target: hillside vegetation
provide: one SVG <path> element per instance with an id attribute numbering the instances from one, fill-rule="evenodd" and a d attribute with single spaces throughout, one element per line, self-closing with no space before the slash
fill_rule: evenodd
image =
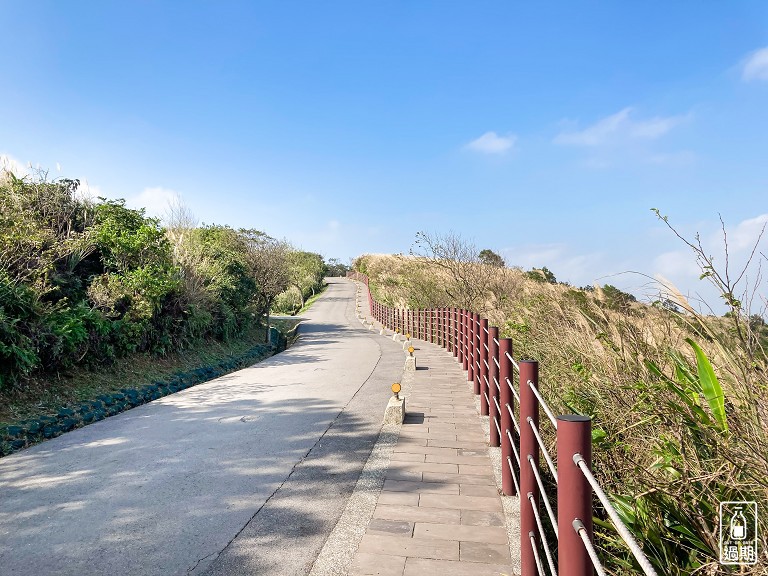
<path id="1" fill-rule="evenodd" d="M 459 306 L 478 312 L 500 328 L 501 337 L 512 337 L 515 356 L 540 361 L 541 389 L 557 413 L 583 413 L 593 418 L 594 471 L 661 574 L 733 574 L 732 568 L 719 565 L 718 517 L 720 501 L 756 500 L 760 511 L 761 561 L 754 567 L 742 567 L 740 574 L 764 574 L 768 542 L 768 404 L 765 345 L 768 335 L 762 317 L 747 315 L 736 298 L 730 298 L 731 310 L 727 317 L 699 316 L 678 294 L 677 302 L 663 299 L 650 306 L 636 302 L 632 296 L 610 286 L 581 289 L 556 283 L 552 271 L 509 269 L 490 251 L 479 252 L 456 236 L 418 237 L 419 256 L 362 255 L 353 268 L 368 275 L 373 296 L 389 305 L 413 308 Z M 613 573 L 634 573 L 638 567 L 600 511 L 596 519 L 597 542 Z M 545 422 L 546 439 L 552 446 L 553 436 Z"/>
<path id="2" fill-rule="evenodd" d="M 142 353 L 158 357 L 192 348 L 205 341 L 227 342 L 258 333 L 265 340 L 270 311 L 296 311 L 308 297 L 320 290 L 328 269 L 321 255 L 297 250 L 259 230 L 230 228 L 222 225 L 199 225 L 183 206 L 173 206 L 164 222 L 126 206 L 124 200 L 90 199 L 78 193 L 79 181 L 67 179 L 50 181 L 42 174 L 20 178 L 7 171 L 0 171 L 0 398 L 34 396 L 34 388 L 77 367 L 100 370 L 119 359 Z"/>

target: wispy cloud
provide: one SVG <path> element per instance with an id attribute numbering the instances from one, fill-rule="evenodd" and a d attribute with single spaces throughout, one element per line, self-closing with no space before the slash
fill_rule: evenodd
<path id="1" fill-rule="evenodd" d="M 744 62 L 742 72 L 742 80 L 749 81 L 757 80 L 768 81 L 768 46 L 754 52 L 749 55 Z"/>
<path id="2" fill-rule="evenodd" d="M 173 190 L 161 187 L 150 187 L 145 189 L 140 193 L 127 199 L 126 204 L 132 208 L 136 209 L 145 208 L 147 216 L 160 217 L 165 215 L 169 208 L 174 203 L 179 201 L 181 197 L 179 193 Z"/>
<path id="3" fill-rule="evenodd" d="M 583 129 L 573 129 L 560 132 L 553 140 L 555 144 L 563 145 L 589 147 L 596 147 L 628 140 L 655 140 L 666 134 L 676 126 L 688 119 L 688 115 L 681 116 L 655 117 L 647 119 L 635 119 L 635 113 L 633 108 L 627 107 L 616 113 L 601 119 L 595 123 Z"/>
<path id="4" fill-rule="evenodd" d="M 501 136 L 494 131 L 490 131 L 485 133 L 478 138 L 468 143 L 466 147 L 474 151 L 486 154 L 496 154 L 501 155 L 513 148 L 517 140 L 516 136 L 512 134 Z"/>
<path id="5" fill-rule="evenodd" d="M 510 266 L 518 266 L 524 269 L 539 268 L 545 266 L 553 272 L 559 281 L 566 281 L 575 285 L 593 284 L 598 276 L 605 274 L 605 263 L 604 254 L 595 252 L 579 254 L 573 252 L 568 245 L 561 243 L 552 243 L 548 244 L 528 244 L 507 248 L 500 250 L 501 254 Z"/>
<path id="6" fill-rule="evenodd" d="M 5 170 L 12 173 L 18 177 L 23 177 L 29 173 L 28 165 L 25 165 L 16 158 L 8 154 L 2 153 L 4 154 L 0 154 L 0 170 Z"/>

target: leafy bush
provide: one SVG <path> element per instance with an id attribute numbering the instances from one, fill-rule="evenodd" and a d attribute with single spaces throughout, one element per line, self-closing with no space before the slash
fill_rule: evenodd
<path id="1" fill-rule="evenodd" d="M 260 322 L 277 295 L 289 285 L 283 245 L 256 230 L 234 230 L 225 226 L 174 225 L 172 229 L 163 228 L 158 219 L 146 217 L 144 210 L 129 209 L 123 200 L 100 199 L 95 202 L 78 197 L 79 180 L 48 181 L 44 173 L 20 179 L 7 171 L 0 173 L 0 388 L 22 384 L 24 377 L 37 370 L 56 372 L 81 364 L 96 366 L 142 350 L 164 355 L 206 337 L 228 339 L 239 335 L 252 322 Z M 321 256 L 299 252 L 303 265 L 295 283 L 312 294 L 326 271 Z"/>

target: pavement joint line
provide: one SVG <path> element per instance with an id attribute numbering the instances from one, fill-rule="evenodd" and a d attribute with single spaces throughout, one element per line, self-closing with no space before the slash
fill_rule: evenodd
<path id="1" fill-rule="evenodd" d="M 389 466 L 391 456 L 398 441 L 403 423 L 383 425 L 378 438 L 360 475 L 353 491 L 342 514 L 316 559 L 308 576 L 344 576 L 348 574 L 360 543 L 373 516 Z M 407 400 L 412 393 L 415 375 L 403 373 L 401 380 L 403 387 L 402 394 Z"/>
<path id="2" fill-rule="evenodd" d="M 280 490 L 291 477 L 299 466 L 307 459 L 315 448 L 322 445 L 322 440 L 342 415 L 352 401 L 369 380 L 375 372 L 383 356 L 380 344 L 376 341 L 379 351 L 379 356 L 371 371 L 355 392 L 337 414 L 313 445 L 292 467 L 290 472 L 275 489 L 264 501 L 256 511 L 246 522 L 241 528 L 219 552 L 214 552 L 198 560 L 193 567 L 187 570 L 188 575 L 192 572 L 202 560 L 214 555 L 217 556 L 227 550 L 246 528 L 258 515 L 270 501 Z"/>
<path id="3" fill-rule="evenodd" d="M 371 453 L 346 508 L 317 558 L 309 576 L 344 576 L 348 574 L 375 510 L 402 427 L 402 424 L 383 426 L 380 436 Z M 490 418 L 480 414 L 480 398 L 474 394 L 472 381 L 467 381 L 466 385 L 473 397 L 475 412 L 482 429 L 487 453 L 491 462 L 495 486 L 500 497 L 513 574 L 520 574 L 520 561 L 519 496 L 503 496 L 501 474 L 502 466 L 500 448 L 489 447 L 490 433 Z M 415 373 L 403 373 L 403 379 L 406 396 L 410 396 L 416 377 Z M 396 428 L 396 434 L 388 434 L 388 427 Z M 460 384 L 450 389 L 457 391 L 461 390 Z"/>

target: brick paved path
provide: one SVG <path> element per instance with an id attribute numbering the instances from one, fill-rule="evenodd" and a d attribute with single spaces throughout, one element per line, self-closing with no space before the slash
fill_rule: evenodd
<path id="1" fill-rule="evenodd" d="M 350 575 L 411 576 L 496 576 L 513 574 L 501 500 L 494 479 L 486 443 L 466 376 L 452 356 L 439 347 L 428 343 L 416 341 L 418 366 L 411 395 L 407 400 L 407 415 L 374 513 L 356 554 Z"/>

